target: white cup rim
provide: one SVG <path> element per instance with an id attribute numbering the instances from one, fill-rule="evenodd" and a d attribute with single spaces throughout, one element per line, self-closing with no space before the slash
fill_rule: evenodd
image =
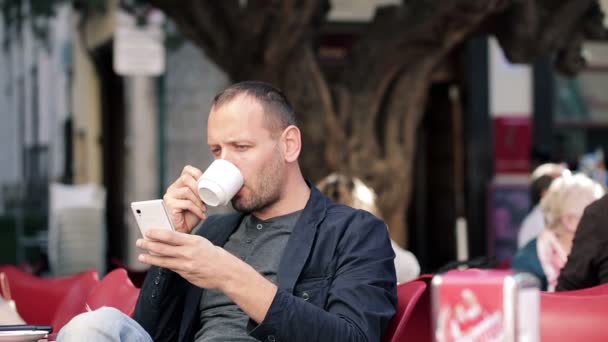
<path id="1" fill-rule="evenodd" d="M 212 180 L 207 178 L 201 178 L 198 185 L 199 189 L 199 197 L 207 204 L 211 206 L 225 205 L 227 202 L 226 197 L 227 197 L 225 192 L 219 184 Z M 217 194 L 217 203 L 212 202 L 208 199 L 204 199 L 201 192 L 205 188 L 210 189 L 213 193 Z"/>

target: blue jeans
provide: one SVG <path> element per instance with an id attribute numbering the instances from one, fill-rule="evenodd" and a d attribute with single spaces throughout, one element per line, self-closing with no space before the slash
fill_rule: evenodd
<path id="1" fill-rule="evenodd" d="M 117 309 L 110 307 L 103 307 L 96 310 L 84 313 L 76 316 L 60 330 L 57 341 L 124 341 L 151 342 L 153 341 L 149 334 L 135 321 L 131 318 Z"/>

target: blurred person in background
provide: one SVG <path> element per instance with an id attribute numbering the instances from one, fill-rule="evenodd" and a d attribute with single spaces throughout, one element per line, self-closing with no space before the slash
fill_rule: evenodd
<path id="1" fill-rule="evenodd" d="M 566 264 L 560 273 L 557 286 L 557 291 L 572 290 L 581 289 L 596 286 L 604 283 L 608 283 L 608 195 L 605 196 L 588 206 L 585 210 L 575 235 L 571 253 Z"/>
<path id="2" fill-rule="evenodd" d="M 530 188 L 532 204 L 533 207 L 530 213 L 524 218 L 518 234 L 518 248 L 521 249 L 530 241 L 538 236 L 542 232 L 545 227 L 544 216 L 540 204 L 542 198 L 554 179 L 564 174 L 569 174 L 570 172 L 563 164 L 546 163 L 537 167 L 533 172 L 531 176 L 531 183 Z"/>
<path id="3" fill-rule="evenodd" d="M 365 210 L 377 217 L 382 218 L 379 209 L 376 204 L 376 193 L 359 179 L 355 177 L 349 177 L 341 174 L 333 173 L 320 181 L 317 185 L 318 189 L 332 200 L 355 208 Z M 391 245 L 396 256 L 394 260 L 398 283 L 405 283 L 418 277 L 420 273 L 420 266 L 418 261 L 414 254 L 402 248 L 391 239 Z"/>
<path id="4" fill-rule="evenodd" d="M 512 266 L 514 270 L 532 273 L 538 277 L 541 282 L 541 290 L 554 291 L 557 284 L 558 277 L 570 254 L 575 233 L 585 207 L 602 196 L 605 192 L 601 185 L 582 174 L 572 175 L 566 174 L 554 180 L 541 201 L 540 205 L 545 221 L 545 228 L 537 237 L 526 244 L 516 255 L 513 260 Z"/>

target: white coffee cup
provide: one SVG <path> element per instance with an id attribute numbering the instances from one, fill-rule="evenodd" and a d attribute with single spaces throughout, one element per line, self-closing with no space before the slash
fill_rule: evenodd
<path id="1" fill-rule="evenodd" d="M 217 159 L 210 164 L 198 181 L 198 189 L 200 198 L 208 205 L 214 207 L 220 205 L 226 205 L 233 198 L 243 185 L 244 180 L 240 171 L 235 165 L 228 161 L 223 159 Z"/>

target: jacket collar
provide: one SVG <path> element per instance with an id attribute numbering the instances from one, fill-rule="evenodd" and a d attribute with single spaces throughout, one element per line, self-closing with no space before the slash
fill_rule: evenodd
<path id="1" fill-rule="evenodd" d="M 312 248 L 319 224 L 325 218 L 327 207 L 327 198 L 308 181 L 306 181 L 311 190 L 310 197 L 292 232 L 284 251 L 282 259 L 280 262 L 277 275 L 279 288 L 291 293 L 309 255 Z"/>

